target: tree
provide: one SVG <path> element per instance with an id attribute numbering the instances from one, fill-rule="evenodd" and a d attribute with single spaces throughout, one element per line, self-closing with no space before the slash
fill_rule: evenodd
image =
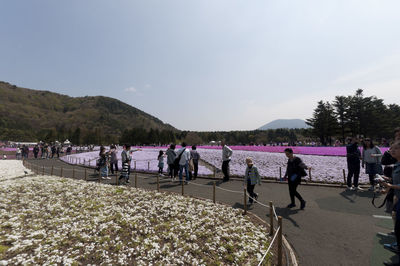
<path id="1" fill-rule="evenodd" d="M 348 120 L 348 116 L 349 102 L 350 101 L 349 97 L 343 96 L 336 96 L 334 101 L 332 105 L 335 109 L 335 115 L 339 123 L 339 127 L 340 127 L 342 141 L 344 141 L 345 137 L 345 133 Z"/>
<path id="2" fill-rule="evenodd" d="M 313 133 L 319 138 L 321 143 L 325 146 L 329 141 L 330 145 L 333 137 L 338 127 L 338 123 L 335 116 L 333 108 L 329 102 L 324 103 L 323 101 L 319 101 L 317 107 L 314 111 L 312 118 L 306 120 L 306 123 L 313 128 Z"/>

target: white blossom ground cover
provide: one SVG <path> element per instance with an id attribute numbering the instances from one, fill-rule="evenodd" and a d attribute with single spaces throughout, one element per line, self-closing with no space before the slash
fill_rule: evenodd
<path id="1" fill-rule="evenodd" d="M 251 151 L 234 150 L 230 164 L 230 174 L 238 176 L 244 176 L 246 165 L 245 161 L 246 157 L 252 157 L 255 165 L 257 166 L 261 176 L 266 177 L 279 179 L 279 168 L 281 166 L 282 176 L 285 174 L 287 162 L 287 158 L 284 153 L 275 153 Z M 347 164 L 346 157 L 334 156 L 301 155 L 300 155 L 295 155 L 303 160 L 306 165 L 312 167 L 312 181 L 331 183 L 343 183 L 343 169 L 347 172 Z M 202 159 L 212 165 L 220 169 L 222 164 L 222 150 L 200 149 L 198 151 Z M 368 183 L 369 181 L 368 175 L 365 174 L 365 170 L 361 168 L 359 183 Z M 304 178 L 308 179 L 308 175 Z"/>
<path id="2" fill-rule="evenodd" d="M 266 250 L 270 240 L 264 227 L 255 225 L 248 216 L 243 216 L 240 210 L 207 201 L 171 194 L 152 192 L 126 187 L 119 187 L 52 176 L 28 176 L 23 178 L 13 179 L 3 179 L 0 183 L 0 265 L 13 265 L 18 264 L 39 265 L 61 264 L 66 265 L 84 265 L 88 264 L 119 265 L 136 264 L 140 265 L 163 264 L 190 265 L 213 264 L 256 264 Z M 10 170 L 11 165 L 1 164 L 0 172 L 4 173 Z M 273 258 L 270 253 L 268 259 Z"/>
<path id="3" fill-rule="evenodd" d="M 11 179 L 24 176 L 25 174 L 24 170 L 25 172 L 26 170 L 27 174 L 33 174 L 30 170 L 23 167 L 22 162 L 21 160 L 0 160 L 0 182 L 5 180 L 7 179 Z"/>

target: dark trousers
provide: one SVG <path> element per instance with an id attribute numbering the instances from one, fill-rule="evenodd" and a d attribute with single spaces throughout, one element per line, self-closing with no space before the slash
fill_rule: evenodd
<path id="1" fill-rule="evenodd" d="M 193 160 L 194 168 L 194 179 L 196 179 L 198 175 L 198 161 L 197 160 Z"/>
<path id="2" fill-rule="evenodd" d="M 169 176 L 172 178 L 177 176 L 178 172 L 178 170 L 174 164 L 168 164 L 169 168 Z"/>
<path id="3" fill-rule="evenodd" d="M 295 197 L 297 197 L 300 202 L 304 201 L 300 194 L 297 192 L 297 188 L 299 184 L 300 183 L 296 181 L 292 182 L 290 181 L 288 182 L 289 188 L 289 192 L 292 205 L 293 204 L 295 204 Z"/>
<path id="4" fill-rule="evenodd" d="M 352 183 L 352 178 L 354 175 L 354 187 L 358 187 L 358 183 L 360 172 L 360 162 L 348 162 L 348 169 L 347 182 L 347 186 L 350 187 L 351 187 Z"/>
<path id="5" fill-rule="evenodd" d="M 248 180 L 247 185 L 247 191 L 249 195 L 249 203 L 253 203 L 253 198 L 254 200 L 257 196 L 258 195 L 254 192 L 255 184 L 253 186 L 250 181 L 251 180 Z"/>
<path id="6" fill-rule="evenodd" d="M 114 166 L 115 168 L 116 173 L 118 170 L 118 163 L 116 162 L 114 163 L 110 163 L 110 169 L 112 174 L 114 174 Z"/>
<path id="7" fill-rule="evenodd" d="M 226 160 L 228 161 L 223 161 L 222 166 L 222 170 L 224 177 L 223 179 L 226 181 L 230 180 L 229 179 L 229 164 L 230 160 Z"/>
<path id="8" fill-rule="evenodd" d="M 38 153 L 34 153 L 34 158 L 37 158 L 38 157 Z"/>

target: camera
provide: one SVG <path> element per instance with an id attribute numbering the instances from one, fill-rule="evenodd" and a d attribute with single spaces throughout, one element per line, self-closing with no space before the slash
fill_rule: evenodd
<path id="1" fill-rule="evenodd" d="M 376 173 L 374 180 L 379 183 L 381 182 L 385 182 L 385 180 L 381 175 L 377 174 Z"/>

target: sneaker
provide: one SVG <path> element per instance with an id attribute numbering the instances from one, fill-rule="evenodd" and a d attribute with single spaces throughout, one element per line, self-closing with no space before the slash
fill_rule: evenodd
<path id="1" fill-rule="evenodd" d="M 306 203 L 307 202 L 303 200 L 301 203 L 300 209 L 303 210 L 304 210 Z"/>
<path id="2" fill-rule="evenodd" d="M 352 187 L 348 186 L 347 185 L 347 190 L 352 190 Z"/>
<path id="3" fill-rule="evenodd" d="M 398 248 L 397 243 L 393 243 L 391 244 L 384 244 L 384 248 L 391 251 L 395 253 L 399 253 L 399 252 Z"/>
<path id="4" fill-rule="evenodd" d="M 254 197 L 256 201 L 258 198 L 258 194 L 256 192 Z"/>
<path id="5" fill-rule="evenodd" d="M 107 177 L 103 177 L 102 175 L 101 179 L 105 180 L 106 178 Z"/>
<path id="6" fill-rule="evenodd" d="M 356 186 L 358 187 L 355 187 L 355 190 L 363 191 L 363 190 L 360 186 Z"/>
<path id="7" fill-rule="evenodd" d="M 125 181 L 128 185 L 130 183 L 129 179 L 128 179 Z"/>
<path id="8" fill-rule="evenodd" d="M 111 178 L 110 177 L 106 177 L 107 180 L 111 180 Z"/>
<path id="9" fill-rule="evenodd" d="M 287 204 L 287 208 L 292 208 L 296 206 L 296 205 L 292 203 L 288 205 Z"/>
<path id="10" fill-rule="evenodd" d="M 371 187 L 367 190 L 371 191 L 374 191 L 374 186 L 370 186 Z"/>

